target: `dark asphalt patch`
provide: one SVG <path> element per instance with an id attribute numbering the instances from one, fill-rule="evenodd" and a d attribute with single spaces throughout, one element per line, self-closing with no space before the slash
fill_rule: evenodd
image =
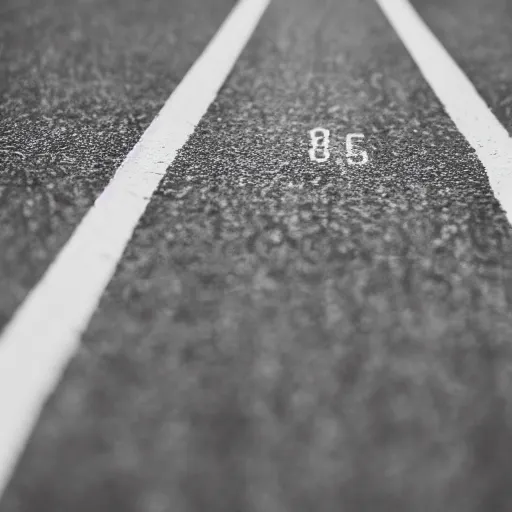
<path id="1" fill-rule="evenodd" d="M 489 187 L 484 170 L 448 117 L 374 3 L 357 1 L 275 0 L 219 97 L 173 165 L 144 216 L 61 387 L 45 411 L 2 506 L 7 512 L 40 510 L 42 505 L 53 511 L 308 511 L 459 512 L 508 511 L 511 501 L 510 354 L 512 281 L 510 228 Z M 318 166 L 309 162 L 307 130 L 319 125 L 333 130 L 332 143 L 339 148 L 346 133 L 364 132 L 372 161 L 366 168 L 350 168 L 337 150 L 330 162 Z"/>
<path id="2" fill-rule="evenodd" d="M 420 0 L 412 0 L 411 2 L 428 25 L 470 79 L 504 127 L 512 134 L 512 64 L 512 4 L 506 0 L 497 0 L 490 2 L 483 0 L 431 0 L 427 2 Z"/>

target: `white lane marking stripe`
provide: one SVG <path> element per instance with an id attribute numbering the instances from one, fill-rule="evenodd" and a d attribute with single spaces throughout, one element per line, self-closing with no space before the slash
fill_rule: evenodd
<path id="1" fill-rule="evenodd" d="M 44 404 L 58 383 L 65 367 L 78 348 L 81 335 L 86 328 L 134 230 L 152 195 L 178 151 L 185 143 L 215 97 L 256 27 L 271 0 L 242 0 L 232 11 L 202 54 L 169 98 L 157 116 L 125 159 L 108 185 L 79 225 L 48 270 L 17 311 L 0 338 L 0 496 L 4 491 Z"/>
<path id="2" fill-rule="evenodd" d="M 491 188 L 506 214 L 510 223 L 512 223 L 512 140 L 507 131 L 496 118 L 468 78 L 440 43 L 407 0 L 376 0 L 431 87 L 460 132 L 475 150 L 487 173 Z"/>

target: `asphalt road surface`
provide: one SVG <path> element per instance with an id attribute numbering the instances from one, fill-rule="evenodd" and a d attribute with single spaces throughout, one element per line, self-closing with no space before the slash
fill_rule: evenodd
<path id="1" fill-rule="evenodd" d="M 0 512 L 511 512 L 512 495 L 512 229 L 475 151 L 458 129 L 374 0 L 272 0 L 218 95 L 166 173 L 138 225 L 62 379 L 45 406 L 0 502 Z M 50 265 L 128 153 L 234 7 L 234 0 L 3 0 L 0 13 L 0 329 L 5 326 Z M 512 134 L 512 9 L 508 0 L 412 0 L 413 6 L 474 85 L 501 124 Z M 321 164 L 309 159 L 309 131 L 317 126 L 331 130 L 331 159 Z M 351 133 L 364 133 L 368 164 L 348 165 L 344 138 Z"/>

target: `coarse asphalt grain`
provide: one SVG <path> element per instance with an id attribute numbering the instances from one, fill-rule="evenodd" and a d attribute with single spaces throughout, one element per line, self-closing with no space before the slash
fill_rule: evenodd
<path id="1" fill-rule="evenodd" d="M 511 230 L 488 185 L 484 169 L 446 114 L 374 2 L 359 0 L 274 0 L 219 96 L 171 168 L 142 219 L 61 386 L 48 404 L 0 508 L 1 512 L 81 511 L 344 512 L 510 511 L 512 499 L 510 364 L 512 331 L 512 247 Z M 332 160 L 319 166 L 308 159 L 308 131 L 318 125 L 332 130 Z M 371 162 L 365 167 L 348 166 L 342 151 L 345 134 L 364 132 Z"/>
<path id="2" fill-rule="evenodd" d="M 234 5 L 236 0 L 172 0 L 150 0 L 143 2 L 136 0 L 3 0 L 0 9 L 0 330 L 39 279 L 109 180 L 116 169 L 209 41 Z"/>

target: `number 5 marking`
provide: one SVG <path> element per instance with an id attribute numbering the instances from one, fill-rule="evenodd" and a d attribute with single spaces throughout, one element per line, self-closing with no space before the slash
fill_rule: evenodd
<path id="1" fill-rule="evenodd" d="M 358 133 L 352 133 L 347 135 L 346 142 L 346 152 L 347 160 L 350 165 L 363 165 L 367 163 L 369 159 L 367 151 L 354 147 L 354 143 L 355 143 L 357 139 L 364 139 L 364 134 Z"/>

